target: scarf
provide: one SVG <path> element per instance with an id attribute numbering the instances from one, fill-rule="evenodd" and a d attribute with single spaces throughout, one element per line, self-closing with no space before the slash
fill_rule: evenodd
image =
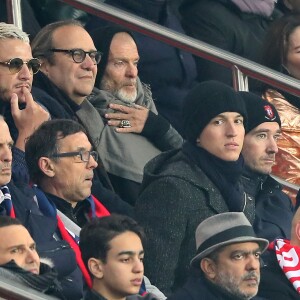
<path id="1" fill-rule="evenodd" d="M 13 260 L 5 264 L 0 266 L 0 274 L 5 277 L 10 279 L 21 283 L 43 293 L 51 293 L 54 287 L 57 291 L 61 290 L 60 284 L 57 280 L 57 274 L 55 270 L 48 265 L 44 263 L 40 262 L 40 274 L 35 274 L 24 269 L 19 267 Z"/>
<path id="2" fill-rule="evenodd" d="M 131 180 L 137 183 L 141 183 L 143 178 L 143 170 L 146 163 L 162 152 L 149 140 L 140 134 L 130 133 L 123 134 L 116 132 L 114 127 L 106 125 L 106 121 L 105 114 L 113 112 L 108 106 L 111 103 L 134 107 L 134 104 L 140 105 L 146 107 L 155 114 L 158 114 L 154 104 L 149 87 L 137 79 L 137 97 L 135 103 L 128 103 L 117 98 L 109 92 L 94 88 L 93 93 L 86 99 L 97 109 L 99 118 L 101 116 L 104 124 L 103 128 L 96 127 L 98 135 L 100 131 L 99 143 L 97 146 L 97 150 L 104 159 L 103 164 L 105 168 L 109 173 L 119 177 Z M 94 121 L 90 117 L 90 121 Z"/>
<path id="3" fill-rule="evenodd" d="M 89 288 L 93 287 L 92 286 L 92 282 L 91 278 L 83 261 L 81 256 L 81 252 L 78 243 L 80 238 L 74 234 L 67 229 L 61 219 L 57 214 L 55 204 L 47 198 L 45 194 L 37 186 L 33 186 L 33 188 L 37 197 L 38 205 L 41 211 L 45 216 L 51 217 L 57 219 L 57 223 L 58 229 L 62 237 L 62 239 L 69 243 L 70 247 L 74 250 L 76 258 L 77 263 Z M 110 214 L 106 209 L 96 198 L 92 196 L 88 201 L 93 201 L 95 205 L 91 206 L 91 210 L 94 210 L 90 213 L 92 217 L 93 216 L 100 217 L 105 216 Z"/>
<path id="4" fill-rule="evenodd" d="M 272 15 L 274 9 L 275 3 L 278 0 L 263 0 L 265 1 L 259 0 L 231 0 L 242 12 L 260 15 L 260 16 L 269 17 Z"/>
<path id="5" fill-rule="evenodd" d="M 277 259 L 280 267 L 288 279 L 292 284 L 295 290 L 300 294 L 300 260 L 299 262 L 300 256 L 300 247 L 295 246 L 291 245 L 289 240 L 277 239 L 269 245 L 269 249 L 274 251 L 275 249 Z"/>
<path id="6" fill-rule="evenodd" d="M 2 207 L 5 209 L 7 216 L 14 218 L 16 217 L 15 212 L 12 201 L 10 192 L 8 187 L 6 186 L 2 186 L 0 189 L 3 195 L 2 200 L 0 196 L 0 202 Z"/>
<path id="7" fill-rule="evenodd" d="M 198 165 L 212 182 L 216 185 L 223 197 L 230 211 L 238 212 L 243 211 L 243 190 L 238 182 L 243 170 L 244 161 L 241 155 L 237 161 L 225 161 L 213 155 L 204 149 L 196 146 L 189 142 L 186 142 L 183 146 L 183 152 L 194 161 L 196 165 Z"/>

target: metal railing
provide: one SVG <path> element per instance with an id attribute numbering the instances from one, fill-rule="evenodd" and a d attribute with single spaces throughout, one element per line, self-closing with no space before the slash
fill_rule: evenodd
<path id="1" fill-rule="evenodd" d="M 203 58 L 219 64 L 232 70 L 234 89 L 239 90 L 248 91 L 248 77 L 250 77 L 288 92 L 292 94 L 300 96 L 300 81 L 291 77 L 278 72 L 254 62 L 218 48 L 188 36 L 162 26 L 130 13 L 121 10 L 117 8 L 95 0 L 60 0 L 60 1 L 71 5 L 76 8 L 104 19 L 126 27 L 132 30 L 146 35 L 175 47 L 186 51 Z M 8 14 L 17 26 L 21 27 L 20 22 L 21 19 L 20 0 L 7 0 Z M 282 184 L 291 187 L 291 184 L 279 179 Z M 293 188 L 298 189 L 298 185 L 292 185 Z"/>

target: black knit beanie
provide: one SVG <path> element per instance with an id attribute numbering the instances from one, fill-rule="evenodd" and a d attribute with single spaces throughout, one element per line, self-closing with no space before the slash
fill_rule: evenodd
<path id="1" fill-rule="evenodd" d="M 196 140 L 207 124 L 216 116 L 224 112 L 239 112 L 244 118 L 244 126 L 246 126 L 247 120 L 247 115 L 245 106 L 243 101 L 239 94 L 236 92 L 229 86 L 217 81 L 204 81 L 196 86 L 189 92 L 184 101 L 183 110 L 183 127 L 185 138 L 192 143 L 196 143 Z"/>
<path id="2" fill-rule="evenodd" d="M 100 62 L 98 65 L 98 69 L 95 83 L 95 87 L 99 88 L 108 60 L 109 53 L 111 42 L 115 34 L 122 32 L 128 33 L 131 37 L 135 40 L 132 33 L 127 29 L 123 27 L 116 25 L 108 25 L 106 26 L 97 28 L 94 30 L 90 32 L 90 37 L 91 36 L 94 42 L 95 46 L 98 51 L 102 52 L 102 57 Z"/>
<path id="3" fill-rule="evenodd" d="M 277 122 L 281 128 L 281 121 L 278 113 L 274 105 L 263 99 L 257 95 L 253 93 L 249 92 L 239 92 L 240 96 L 243 98 L 246 108 L 248 116 L 248 121 L 246 129 L 246 133 L 250 132 L 253 129 L 259 125 L 265 122 Z"/>

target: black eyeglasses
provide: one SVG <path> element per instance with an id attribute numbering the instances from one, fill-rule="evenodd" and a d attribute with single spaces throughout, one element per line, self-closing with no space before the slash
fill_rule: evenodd
<path id="1" fill-rule="evenodd" d="M 77 63 L 81 63 L 85 60 L 87 53 L 94 63 L 94 64 L 98 64 L 100 62 L 102 55 L 103 54 L 99 51 L 85 51 L 82 49 L 69 49 L 71 50 L 63 49 L 57 49 L 53 48 L 55 49 L 50 49 L 50 51 L 55 52 L 61 52 L 71 54 L 72 57 L 74 62 Z"/>
<path id="2" fill-rule="evenodd" d="M 94 151 L 82 150 L 77 152 L 73 152 L 57 153 L 52 155 L 51 157 L 54 158 L 68 157 L 79 156 L 82 162 L 88 162 L 90 161 L 90 157 L 91 155 L 96 162 L 98 159 L 98 152 Z"/>
<path id="3" fill-rule="evenodd" d="M 24 64 L 27 64 L 27 66 L 31 74 L 36 74 L 39 70 L 41 66 L 39 59 L 35 58 L 33 58 L 27 61 L 24 61 L 20 58 L 13 58 L 8 61 L 4 62 L 0 62 L 0 64 L 5 66 L 9 68 L 9 71 L 13 74 L 15 74 L 19 72 L 22 68 Z"/>

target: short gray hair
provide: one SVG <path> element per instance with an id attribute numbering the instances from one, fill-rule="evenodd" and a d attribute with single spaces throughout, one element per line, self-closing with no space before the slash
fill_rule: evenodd
<path id="1" fill-rule="evenodd" d="M 29 39 L 28 34 L 24 32 L 19 28 L 12 24 L 9 24 L 2 22 L 0 24 L 0 40 L 11 39 L 18 39 L 24 42 L 29 44 L 30 43 Z"/>

